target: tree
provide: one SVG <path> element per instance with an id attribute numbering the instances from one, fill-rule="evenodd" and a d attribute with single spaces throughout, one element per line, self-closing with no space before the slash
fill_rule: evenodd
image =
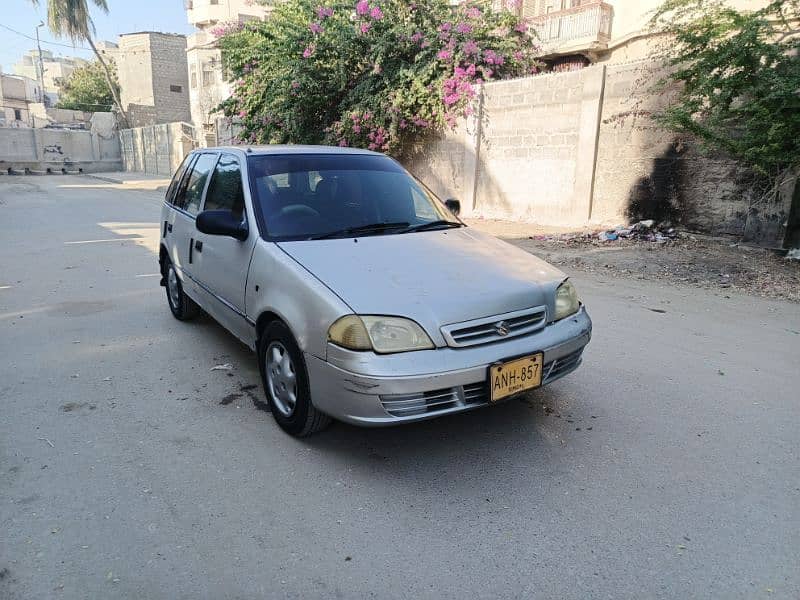
<path id="1" fill-rule="evenodd" d="M 89 112 L 110 111 L 114 104 L 114 97 L 112 91 L 108 86 L 105 76 L 105 71 L 97 60 L 86 65 L 76 68 L 60 87 L 58 108 L 80 110 Z M 111 72 L 114 89 L 118 91 L 118 85 L 115 70 L 115 66 L 112 61 L 108 66 Z"/>
<path id="2" fill-rule="evenodd" d="M 432 131 L 454 126 L 460 116 L 468 113 L 478 85 L 484 81 L 525 75 L 538 71 L 537 47 L 527 32 L 527 24 L 509 11 L 492 12 L 483 2 L 465 2 L 454 8 L 445 0 L 288 0 L 277 5 L 268 20 L 234 25 L 219 33 L 224 62 L 234 82 L 232 96 L 221 107 L 225 114 L 242 124 L 241 140 L 253 143 L 322 143 L 364 147 L 398 154 L 406 143 Z"/>
<path id="3" fill-rule="evenodd" d="M 657 121 L 671 129 L 695 135 L 707 148 L 723 150 L 768 179 L 773 189 L 800 165 L 800 0 L 775 0 L 757 10 L 737 11 L 721 0 L 667 0 L 656 12 L 651 23 L 655 29 L 666 34 L 665 43 L 658 53 L 672 68 L 661 84 L 679 83 L 677 95 L 665 110 L 656 115 Z"/>
<path id="4" fill-rule="evenodd" d="M 123 124 L 127 126 L 127 117 L 119 97 L 118 90 L 115 84 L 115 78 L 110 67 L 94 43 L 93 38 L 96 32 L 89 10 L 88 0 L 47 0 L 47 18 L 48 26 L 52 33 L 58 37 L 67 37 L 73 41 L 84 41 L 88 43 L 103 71 L 108 89 L 120 114 Z M 109 12 L 106 0 L 90 0 L 93 4 L 105 12 Z M 38 5 L 41 0 L 30 0 L 34 5 Z"/>

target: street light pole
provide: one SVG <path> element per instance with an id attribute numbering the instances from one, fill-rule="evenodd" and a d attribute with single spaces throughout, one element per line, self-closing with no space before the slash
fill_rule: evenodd
<path id="1" fill-rule="evenodd" d="M 39 66 L 38 73 L 39 77 L 38 77 L 40 88 L 40 92 L 42 103 L 47 107 L 47 98 L 44 86 L 44 71 L 41 46 L 40 42 L 39 29 L 45 25 L 41 22 L 36 28 L 36 37 L 38 53 L 38 60 Z"/>

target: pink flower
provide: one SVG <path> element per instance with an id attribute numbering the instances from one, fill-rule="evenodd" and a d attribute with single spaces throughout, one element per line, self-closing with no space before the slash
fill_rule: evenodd
<path id="1" fill-rule="evenodd" d="M 369 12 L 369 5 L 368 0 L 359 0 L 356 4 L 356 13 L 361 16 L 366 16 Z"/>
<path id="2" fill-rule="evenodd" d="M 374 20 L 378 20 L 382 18 L 383 14 L 380 8 L 381 7 L 376 6 L 371 9 L 370 14 L 370 15 Z"/>
<path id="3" fill-rule="evenodd" d="M 472 26 L 466 23 L 459 23 L 456 27 L 455 29 L 457 33 L 466 34 L 470 33 L 472 30 Z"/>
<path id="4" fill-rule="evenodd" d="M 243 110 L 239 112 L 238 116 L 241 118 L 247 117 L 246 116 L 247 113 Z"/>
<path id="5" fill-rule="evenodd" d="M 323 32 L 323 28 L 322 27 L 319 23 L 313 22 L 309 25 L 309 28 L 313 34 L 319 34 Z"/>
<path id="6" fill-rule="evenodd" d="M 514 59 L 518 61 L 522 61 L 524 58 L 524 54 L 520 51 L 515 51 L 512 56 L 513 56 Z"/>
<path id="7" fill-rule="evenodd" d="M 474 40 L 469 40 L 462 45 L 462 51 L 467 55 L 477 55 L 479 51 L 479 48 L 477 44 Z"/>
<path id="8" fill-rule="evenodd" d="M 423 38 L 423 34 L 419 32 L 415 32 L 410 38 L 413 43 L 417 43 L 418 42 Z"/>
<path id="9" fill-rule="evenodd" d="M 407 122 L 405 119 L 401 119 L 399 123 L 400 130 L 401 129 L 405 129 L 407 126 Z"/>
<path id="10" fill-rule="evenodd" d="M 297 89 L 300 87 L 300 83 L 297 81 L 292 81 L 291 85 L 292 89 Z"/>
<path id="11" fill-rule="evenodd" d="M 448 22 L 446 22 L 442 24 L 438 28 L 440 32 L 449 32 L 452 28 L 452 24 Z"/>
<path id="12" fill-rule="evenodd" d="M 359 134 L 361 131 L 361 126 L 357 124 L 354 124 L 353 127 L 353 131 L 357 134 Z"/>
<path id="13" fill-rule="evenodd" d="M 482 14 L 481 10 L 477 7 L 472 7 L 468 9 L 467 13 L 467 17 L 472 19 L 476 19 L 481 18 Z"/>
<path id="14" fill-rule="evenodd" d="M 437 58 L 441 60 L 446 60 L 450 59 L 451 55 L 451 52 L 447 50 L 440 50 L 437 54 Z"/>
<path id="15" fill-rule="evenodd" d="M 495 65 L 503 65 L 505 61 L 503 56 L 490 49 L 487 49 L 484 54 L 484 60 L 486 64 Z"/>
<path id="16" fill-rule="evenodd" d="M 371 23 L 366 22 L 360 24 L 359 29 L 361 34 L 367 34 L 371 27 Z"/>
<path id="17" fill-rule="evenodd" d="M 522 33 L 524 33 L 528 31 L 528 26 L 524 21 L 520 21 L 514 28 L 515 31 Z"/>
<path id="18" fill-rule="evenodd" d="M 343 147 L 347 147 L 348 145 L 348 144 L 347 140 L 342 139 L 338 144 L 338 146 Z"/>
<path id="19" fill-rule="evenodd" d="M 314 54 L 315 50 L 315 45 L 313 44 L 309 44 L 304 50 L 303 54 L 303 58 L 309 58 Z"/>
<path id="20" fill-rule="evenodd" d="M 332 17 L 334 13 L 333 8 L 321 6 L 316 8 L 316 13 L 319 19 L 321 20 L 328 17 Z"/>

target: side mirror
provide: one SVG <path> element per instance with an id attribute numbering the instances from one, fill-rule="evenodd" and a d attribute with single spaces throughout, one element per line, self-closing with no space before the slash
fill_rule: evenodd
<path id="1" fill-rule="evenodd" d="M 211 235 L 219 235 L 232 237 L 241 241 L 247 239 L 249 233 L 248 228 L 246 223 L 236 217 L 231 211 L 221 210 L 206 210 L 197 215 L 196 220 L 196 226 L 199 231 Z"/>
<path id="2" fill-rule="evenodd" d="M 450 212 L 457 216 L 460 214 L 460 200 L 450 198 L 445 201 L 445 205 Z"/>

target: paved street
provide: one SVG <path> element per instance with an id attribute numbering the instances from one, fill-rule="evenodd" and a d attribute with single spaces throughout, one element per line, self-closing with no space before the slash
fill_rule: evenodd
<path id="1" fill-rule="evenodd" d="M 597 275 L 575 278 L 596 327 L 580 371 L 522 401 L 397 429 L 365 430 L 339 424 L 314 437 L 300 441 L 283 434 L 259 404 L 262 393 L 254 356 L 208 317 L 186 324 L 173 320 L 158 282 L 156 256 L 160 194 L 84 177 L 0 177 L 0 557 L 0 599 L 445 598 L 799 598 L 800 583 L 800 305 Z M 233 371 L 210 369 L 228 362 Z"/>

